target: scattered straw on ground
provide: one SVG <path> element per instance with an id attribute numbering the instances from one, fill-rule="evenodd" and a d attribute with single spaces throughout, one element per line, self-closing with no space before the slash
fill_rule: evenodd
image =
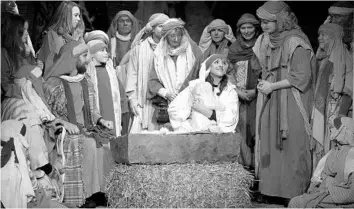
<path id="1" fill-rule="evenodd" d="M 127 208 L 131 207 L 138 208 L 157 208 L 177 207 L 182 208 L 239 207 L 249 207 L 251 203 L 250 201 L 249 188 L 252 183 L 253 179 L 252 175 L 237 163 L 207 164 L 193 164 L 149 165 L 134 165 L 130 166 L 124 165 L 117 165 L 112 171 L 107 179 L 106 191 L 111 208 Z"/>

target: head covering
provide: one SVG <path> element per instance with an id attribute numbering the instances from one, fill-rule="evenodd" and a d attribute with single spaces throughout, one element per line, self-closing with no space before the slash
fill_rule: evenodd
<path id="1" fill-rule="evenodd" d="M 86 45 L 87 43 L 89 53 L 92 55 L 103 48 L 107 48 L 108 47 L 109 39 L 108 35 L 104 32 L 100 30 L 96 30 L 86 33 L 84 38 Z"/>
<path id="2" fill-rule="evenodd" d="M 168 92 L 175 93 L 177 94 L 181 86 L 177 86 L 180 85 L 176 83 L 176 77 L 172 78 L 171 74 L 168 70 L 166 59 L 167 56 L 176 56 L 183 55 L 181 60 L 179 58 L 179 68 L 185 68 L 185 72 L 188 76 L 194 65 L 195 61 L 195 56 L 193 52 L 191 43 L 193 42 L 184 26 L 185 23 L 181 20 L 176 18 L 171 18 L 163 24 L 162 33 L 162 37 L 156 48 L 154 52 L 155 53 L 154 60 L 154 65 L 156 72 L 157 76 Z M 180 28 L 183 32 L 183 36 L 179 47 L 175 48 L 170 47 L 167 41 L 166 36 L 170 31 L 175 29 Z"/>
<path id="3" fill-rule="evenodd" d="M 108 35 L 104 32 L 100 30 L 93 30 L 95 31 L 87 32 L 84 37 L 84 38 L 86 45 L 89 41 L 94 40 L 101 40 L 108 45 L 109 39 Z"/>
<path id="4" fill-rule="evenodd" d="M 170 19 L 166 21 L 163 25 L 162 32 L 162 37 L 165 37 L 169 31 L 170 31 L 177 28 L 184 29 L 185 23 L 183 20 L 175 18 L 170 18 Z"/>
<path id="5" fill-rule="evenodd" d="M 107 34 L 110 37 L 108 38 L 116 37 L 116 34 L 118 30 L 118 19 L 123 16 L 128 16 L 132 23 L 131 38 L 133 39 L 140 29 L 140 24 L 138 20 L 128 11 L 126 10 L 122 10 L 116 14 L 112 21 L 108 31 Z"/>
<path id="6" fill-rule="evenodd" d="M 86 44 L 78 41 L 72 41 L 67 43 L 62 46 L 59 52 L 59 54 L 54 57 L 54 63 L 45 70 L 43 78 L 46 80 L 50 77 L 58 77 L 62 75 L 69 74 L 74 70 L 76 69 L 76 65 L 77 59 L 81 54 L 88 52 L 88 48 Z"/>
<path id="7" fill-rule="evenodd" d="M 353 91 L 351 83 L 346 81 L 346 72 L 352 71 L 353 67 L 353 60 L 349 52 L 343 43 L 342 38 L 344 34 L 342 27 L 337 24 L 331 23 L 328 23 L 321 25 L 319 29 L 319 33 L 324 33 L 330 36 L 332 40 L 327 50 L 325 51 L 320 48 L 317 51 L 316 55 L 318 59 L 322 59 L 329 56 L 329 61 L 333 63 L 334 74 L 330 89 L 336 93 L 343 93 L 343 91 L 351 91 L 346 93 L 350 95 Z"/>
<path id="8" fill-rule="evenodd" d="M 349 15 L 349 14 L 354 12 L 354 5 L 349 2 L 336 2 L 328 9 L 328 13 L 331 14 L 345 15 Z"/>
<path id="9" fill-rule="evenodd" d="M 108 31 L 107 34 L 110 39 L 110 46 L 109 44 L 110 49 L 110 53 L 113 60 L 114 60 L 117 55 L 116 54 L 117 40 L 115 39 L 122 36 L 118 33 L 118 19 L 123 16 L 128 16 L 130 19 L 132 23 L 132 29 L 129 35 L 129 41 L 133 41 L 136 35 L 139 31 L 140 29 L 140 25 L 139 20 L 134 17 L 130 12 L 126 10 L 122 10 L 116 14 L 112 21 Z"/>
<path id="10" fill-rule="evenodd" d="M 257 16 L 262 19 L 265 19 L 269 21 L 276 21 L 277 27 L 277 31 L 269 35 L 269 40 L 272 46 L 272 47 L 276 48 L 280 47 L 287 38 L 291 36 L 296 36 L 304 40 L 308 44 L 310 45 L 310 42 L 308 38 L 301 30 L 297 23 L 297 19 L 294 13 L 290 11 L 290 7 L 284 2 L 280 1 L 269 1 L 257 9 Z"/>
<path id="11" fill-rule="evenodd" d="M 210 71 L 211 64 L 215 61 L 219 59 L 227 59 L 227 55 L 223 54 L 213 54 L 207 58 L 201 65 L 199 73 L 199 79 L 204 79 L 209 75 Z"/>
<path id="12" fill-rule="evenodd" d="M 259 33 L 259 22 L 252 14 L 246 13 L 240 17 L 240 18 L 237 23 L 236 41 L 230 46 L 228 54 L 228 59 L 233 63 L 235 63 L 242 60 L 249 60 L 253 55 L 254 54 L 252 48 L 254 45 L 258 37 Z M 245 40 L 242 36 L 240 29 L 241 26 L 246 23 L 253 24 L 255 27 L 255 33 L 254 37 L 250 40 Z"/>
<path id="13" fill-rule="evenodd" d="M 260 24 L 258 20 L 254 17 L 255 16 L 249 13 L 246 13 L 242 15 L 238 21 L 236 27 L 237 25 L 238 30 L 243 24 L 248 23 L 255 25 L 259 25 Z"/>
<path id="14" fill-rule="evenodd" d="M 227 40 L 229 40 L 225 42 L 228 43 L 228 41 L 233 42 L 236 40 L 233 34 L 231 27 L 224 22 L 223 20 L 219 19 L 215 19 L 207 26 L 205 28 L 200 39 L 199 46 L 203 54 L 204 53 L 211 47 L 212 42 L 211 33 L 210 35 L 211 30 L 215 29 L 219 29 L 223 31 L 225 34 L 225 39 Z M 213 52 L 208 53 L 211 54 L 215 53 L 216 49 L 214 49 Z"/>
<path id="15" fill-rule="evenodd" d="M 131 46 L 131 48 L 133 48 L 137 45 L 145 38 L 142 37 L 146 37 L 150 35 L 151 35 L 153 29 L 157 26 L 165 23 L 169 18 L 168 16 L 162 13 L 156 13 L 150 16 L 149 21 L 144 28 L 139 31 L 139 32 L 135 37 L 133 42 Z"/>

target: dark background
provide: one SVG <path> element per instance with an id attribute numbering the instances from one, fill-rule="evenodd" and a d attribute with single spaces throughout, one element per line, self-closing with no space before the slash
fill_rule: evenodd
<path id="1" fill-rule="evenodd" d="M 317 49 L 317 30 L 327 17 L 328 13 L 328 8 L 335 2 L 331 1 L 286 1 L 296 15 L 300 26 L 308 36 L 314 48 Z M 30 23 L 30 34 L 36 50 L 40 47 L 41 38 L 41 34 L 50 19 L 54 9 L 60 4 L 60 1 L 42 2 L 36 1 L 32 2 L 28 1 L 15 1 L 18 5 L 21 16 L 22 14 Z M 86 30 L 89 31 L 95 29 L 107 31 L 111 20 L 118 11 L 123 10 L 128 10 L 134 14 L 138 8 L 138 1 L 86 1 L 85 6 L 91 17 L 95 15 L 95 19 L 90 25 L 85 18 Z M 236 29 L 236 24 L 241 15 L 245 13 L 251 13 L 255 15 L 256 11 L 265 1 L 220 1 L 216 2 L 212 1 L 205 2 L 212 12 L 213 17 L 222 19 L 233 28 L 234 32 Z M 190 11 L 185 11 L 186 1 L 173 1 L 171 4 L 174 8 L 176 12 L 176 16 L 185 20 L 186 12 L 192 12 Z M 44 11 L 43 7 L 44 3 L 46 5 Z"/>

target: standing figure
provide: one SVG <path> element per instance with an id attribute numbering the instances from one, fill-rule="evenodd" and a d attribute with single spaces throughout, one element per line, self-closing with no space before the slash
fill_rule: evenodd
<path id="1" fill-rule="evenodd" d="M 348 116 L 349 108 L 351 104 L 352 82 L 353 60 L 349 52 L 343 43 L 342 38 L 344 34 L 341 26 L 333 23 L 327 23 L 320 26 L 319 31 L 319 47 L 317 51 L 316 57 L 318 61 L 319 67 L 318 75 L 315 90 L 314 104 L 312 116 L 312 120 L 313 136 L 316 141 L 316 149 L 313 157 L 314 169 L 318 162 L 330 149 L 331 135 L 331 131 L 334 127 L 334 119 L 339 115 Z"/>
<path id="2" fill-rule="evenodd" d="M 125 91 L 127 80 L 127 70 L 126 66 L 129 59 L 129 52 L 132 43 L 136 35 L 140 31 L 140 26 L 139 21 L 128 11 L 124 10 L 117 13 L 112 21 L 107 34 L 109 38 L 109 50 L 113 64 L 114 68 L 116 68 L 120 82 L 123 86 L 120 86 L 122 90 L 121 99 L 122 123 L 122 135 L 128 134 L 129 127 L 131 115 L 129 108 L 128 100 Z"/>
<path id="3" fill-rule="evenodd" d="M 113 129 L 116 137 L 121 135 L 121 116 L 120 91 L 119 80 L 117 76 L 116 70 L 114 69 L 112 61 L 109 57 L 108 52 L 108 44 L 109 42 L 107 34 L 102 31 L 96 30 L 85 34 L 85 40 L 89 49 L 89 53 L 93 60 L 88 64 L 87 74 L 89 77 L 89 82 L 93 83 L 92 84 L 94 93 L 92 105 L 94 102 L 94 107 L 98 109 L 103 118 L 109 121 L 113 121 Z"/>
<path id="4" fill-rule="evenodd" d="M 166 22 L 169 18 L 167 15 L 160 13 L 156 13 L 151 16 L 147 24 L 137 35 L 133 43 L 135 47 L 131 49 L 129 61 L 127 68 L 128 75 L 127 76 L 127 83 L 126 92 L 128 96 L 131 109 L 132 109 L 134 116 L 132 127 L 129 133 L 138 133 L 144 130 L 154 130 L 158 129 L 158 125 L 156 121 L 153 121 L 154 108 L 152 104 L 152 101 L 147 99 L 148 89 L 148 82 L 150 73 L 154 68 L 154 52 L 162 36 L 162 24 Z"/>
<path id="5" fill-rule="evenodd" d="M 153 103 L 155 103 L 157 107 L 156 111 L 157 122 L 163 124 L 169 122 L 167 110 L 168 105 L 177 95 L 180 91 L 183 83 L 185 82 L 195 63 L 195 60 L 201 56 L 201 52 L 197 45 L 190 38 L 184 26 L 185 24 L 181 19 L 171 18 L 163 24 L 162 33 L 162 37 L 155 50 L 154 63 L 154 70 L 151 71 L 148 86 L 149 90 L 148 99 L 154 99 Z"/>
<path id="6" fill-rule="evenodd" d="M 255 124 L 257 87 L 257 79 L 261 69 L 261 67 L 258 60 L 254 54 L 252 49 L 260 33 L 260 26 L 259 22 L 252 14 L 246 13 L 241 16 L 237 23 L 236 41 L 229 47 L 228 58 L 232 65 L 230 74 L 230 79 L 236 86 L 236 90 L 240 100 L 240 119 L 237 128 L 242 134 L 244 138 L 241 147 L 241 163 L 246 166 L 250 167 L 254 167 L 253 156 L 252 156 L 255 138 Z"/>
<path id="7" fill-rule="evenodd" d="M 113 61 L 114 67 L 119 66 L 125 54 L 130 50 L 132 42 L 137 34 L 140 30 L 140 25 L 139 20 L 132 15 L 129 11 L 124 10 L 117 13 L 112 21 L 107 33 L 109 37 L 110 41 L 109 50 L 111 57 Z M 125 81 L 126 72 L 124 73 L 120 79 L 123 81 Z"/>
<path id="8" fill-rule="evenodd" d="M 262 67 L 262 78 L 257 87 L 259 92 L 257 101 L 256 134 L 256 173 L 259 179 L 259 190 L 261 194 L 279 197 L 288 199 L 301 194 L 307 189 L 311 176 L 311 133 L 310 120 L 312 101 L 312 69 L 315 63 L 314 54 L 308 39 L 297 24 L 297 18 L 286 3 L 279 1 L 268 1 L 257 10 L 257 15 L 261 20 L 261 26 L 264 33 L 258 38 L 253 49 Z"/>
<path id="9" fill-rule="evenodd" d="M 74 34 L 75 30 L 81 26 L 80 22 L 82 21 L 82 18 L 79 6 L 75 3 L 71 1 L 63 1 L 59 6 L 53 16 L 50 22 L 45 36 L 41 47 L 38 53 L 38 59 L 45 63 L 45 69 L 49 68 L 53 64 L 54 60 L 54 55 L 59 53 L 60 48 L 66 43 L 70 42 L 70 41 L 74 40 Z"/>

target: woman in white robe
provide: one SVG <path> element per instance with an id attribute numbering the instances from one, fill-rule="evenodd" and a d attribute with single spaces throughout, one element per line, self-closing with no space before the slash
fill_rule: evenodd
<path id="1" fill-rule="evenodd" d="M 168 111 L 171 124 L 175 131 L 186 132 L 200 131 L 223 132 L 232 132 L 235 130 L 239 117 L 239 103 L 235 85 L 231 84 L 228 80 L 226 73 L 229 66 L 225 55 L 213 54 L 202 64 L 199 75 L 199 79 L 191 81 L 188 87 L 181 92 L 170 104 Z M 211 95 L 204 94 L 207 98 L 203 98 L 198 99 L 196 92 L 201 91 L 195 88 L 205 88 L 206 83 L 212 86 L 213 90 Z M 201 114 L 209 120 L 204 120 L 199 116 L 194 114 L 197 112 Z"/>

